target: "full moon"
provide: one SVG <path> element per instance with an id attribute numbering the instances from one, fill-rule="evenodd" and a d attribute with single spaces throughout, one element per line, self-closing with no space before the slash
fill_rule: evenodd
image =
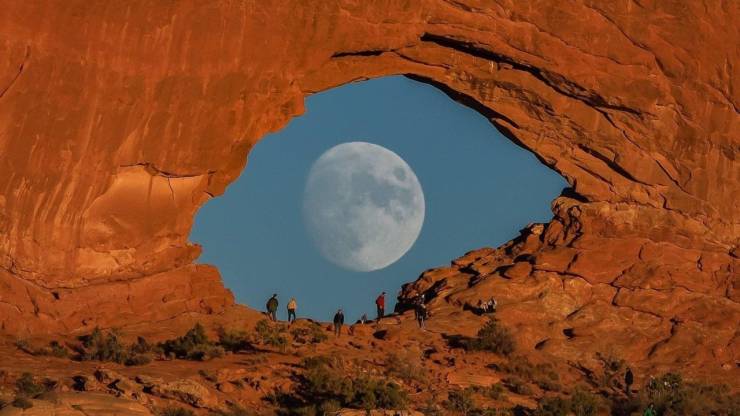
<path id="1" fill-rule="evenodd" d="M 395 153 L 381 146 L 365 142 L 348 142 L 333 147 L 321 155 L 311 167 L 305 188 L 303 211 L 307 229 L 320 253 L 328 260 L 337 265 L 350 270 L 367 272 L 384 268 L 399 260 L 414 244 L 421 230 L 425 214 L 425 203 L 422 188 L 415 174 L 406 162 Z"/>

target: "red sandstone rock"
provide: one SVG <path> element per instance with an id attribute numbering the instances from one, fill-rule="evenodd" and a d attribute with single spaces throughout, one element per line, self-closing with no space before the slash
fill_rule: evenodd
<path id="1" fill-rule="evenodd" d="M 573 188 L 553 202 L 553 221 L 496 250 L 487 248 L 455 261 L 451 267 L 425 273 L 417 283 L 404 287 L 404 296 L 433 289 L 432 314 L 451 331 L 465 301 L 496 295 L 502 299 L 500 317 L 511 320 L 522 343 L 572 360 L 608 347 L 619 348 L 633 360 L 674 364 L 709 372 L 740 360 L 737 337 L 730 329 L 740 324 L 738 253 L 740 223 L 737 151 L 740 102 L 737 23 L 740 12 L 738 3 L 604 2 L 543 3 L 427 0 L 392 3 L 328 1 L 302 5 L 277 1 L 201 3 L 183 0 L 161 4 L 137 0 L 124 5 L 19 1 L 5 4 L 0 19 L 0 247 L 0 329 L 7 334 L 84 331 L 92 327 L 147 325 L 192 314 L 204 316 L 232 311 L 233 298 L 212 267 L 192 265 L 200 250 L 187 241 L 195 212 L 207 200 L 222 193 L 244 168 L 247 153 L 260 138 L 302 112 L 304 96 L 355 80 L 402 73 L 436 86 L 485 115 L 495 126 L 567 179 Z M 531 263 L 534 271 L 513 280 L 501 279 L 493 270 L 524 261 Z"/>

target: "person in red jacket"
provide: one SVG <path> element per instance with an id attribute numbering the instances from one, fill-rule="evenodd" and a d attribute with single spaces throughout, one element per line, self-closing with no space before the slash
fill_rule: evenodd
<path id="1" fill-rule="evenodd" d="M 376 302 L 377 312 L 377 319 L 379 320 L 384 317 L 385 301 L 385 292 L 382 292 L 377 298 L 375 302 Z"/>

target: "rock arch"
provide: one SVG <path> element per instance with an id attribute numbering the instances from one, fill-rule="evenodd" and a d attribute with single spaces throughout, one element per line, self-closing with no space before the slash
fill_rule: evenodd
<path id="1" fill-rule="evenodd" d="M 737 29 L 738 6 L 717 1 L 715 7 L 657 2 L 575 2 L 566 9 L 555 2 L 436 0 L 367 2 L 329 0 L 307 7 L 279 1 L 180 1 L 152 4 L 148 2 L 13 2 L 0 17 L 0 210 L 0 324 L 7 333 L 75 331 L 93 325 L 112 326 L 159 320 L 185 313 L 221 313 L 234 303 L 214 268 L 192 265 L 200 250 L 186 241 L 195 211 L 208 199 L 221 194 L 243 169 L 248 151 L 260 138 L 302 112 L 304 96 L 349 82 L 392 74 L 404 74 L 436 86 L 489 118 L 501 131 L 567 178 L 573 188 L 553 203 L 554 221 L 515 242 L 518 259 L 502 260 L 480 274 L 498 273 L 510 279 L 556 279 L 573 302 L 543 308 L 565 319 L 580 311 L 594 321 L 618 310 L 624 312 L 612 329 L 626 331 L 630 321 L 644 326 L 642 335 L 655 338 L 640 354 L 666 358 L 674 351 L 692 355 L 685 347 L 690 332 L 704 334 L 701 360 L 726 363 L 737 359 L 738 287 L 738 148 Z M 493 252 L 478 253 L 458 264 L 473 268 Z M 591 324 L 594 334 L 608 330 Z"/>

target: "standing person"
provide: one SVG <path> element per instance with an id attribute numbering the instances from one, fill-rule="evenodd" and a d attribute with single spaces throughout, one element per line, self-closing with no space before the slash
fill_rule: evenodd
<path id="1" fill-rule="evenodd" d="M 338 338 L 341 333 L 341 329 L 343 324 L 344 324 L 344 315 L 342 309 L 338 309 L 338 310 L 334 316 L 333 320 L 335 334 Z"/>
<path id="2" fill-rule="evenodd" d="M 625 374 L 625 391 L 628 397 L 631 396 L 631 387 L 634 381 L 634 376 L 631 370 L 632 369 L 628 367 Z"/>
<path id="3" fill-rule="evenodd" d="M 278 304 L 277 294 L 273 294 L 271 298 L 267 301 L 266 307 L 271 320 L 273 321 L 277 321 L 276 313 L 278 306 L 279 302 Z"/>
<path id="4" fill-rule="evenodd" d="M 417 321 L 421 329 L 425 329 L 425 321 L 427 317 L 427 310 L 426 305 L 422 302 L 417 305 L 416 309 Z"/>
<path id="5" fill-rule="evenodd" d="M 287 306 L 288 316 L 288 322 L 291 323 L 295 321 L 296 319 L 296 315 L 297 303 L 294 297 L 292 298 L 291 298 Z"/>
<path id="6" fill-rule="evenodd" d="M 643 416 L 657 416 L 657 412 L 655 411 L 654 404 L 652 403 L 650 403 L 648 407 L 645 410 L 643 414 Z"/>
<path id="7" fill-rule="evenodd" d="M 386 292 L 382 292 L 376 299 L 375 304 L 376 302 L 377 312 L 377 319 L 379 320 L 384 317 L 385 301 L 385 296 Z"/>

